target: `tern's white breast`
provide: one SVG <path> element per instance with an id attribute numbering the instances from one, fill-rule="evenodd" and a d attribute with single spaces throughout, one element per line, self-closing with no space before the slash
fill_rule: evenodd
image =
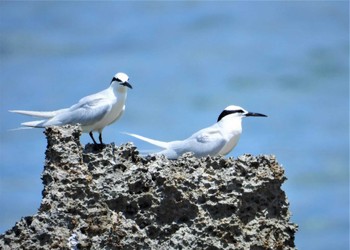
<path id="1" fill-rule="evenodd" d="M 125 107 L 126 92 L 116 97 L 114 93 L 110 93 L 110 95 L 108 98 L 111 107 L 110 111 L 106 113 L 104 117 L 99 121 L 91 125 L 82 127 L 84 128 L 82 129 L 87 132 L 92 131 L 102 131 L 103 128 L 114 122 L 118 120 L 124 111 Z"/>

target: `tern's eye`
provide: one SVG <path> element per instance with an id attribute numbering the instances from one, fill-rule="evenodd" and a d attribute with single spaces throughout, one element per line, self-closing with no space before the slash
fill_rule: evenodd
<path id="1" fill-rule="evenodd" d="M 118 82 L 122 82 L 123 81 L 118 78 L 116 78 L 114 79 Z"/>

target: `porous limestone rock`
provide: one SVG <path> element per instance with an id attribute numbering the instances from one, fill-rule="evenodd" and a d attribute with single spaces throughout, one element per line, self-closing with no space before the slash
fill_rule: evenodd
<path id="1" fill-rule="evenodd" d="M 206 157 L 198 159 L 191 154 L 186 154 L 178 160 L 169 160 L 162 156 L 140 157 L 135 147 L 130 143 L 117 147 L 112 143 L 100 150 L 95 150 L 92 143 L 83 148 L 79 141 L 81 130 L 76 126 L 66 126 L 62 128 L 54 127 L 45 130 L 48 142 L 45 165 L 42 177 L 44 186 L 42 202 L 36 215 L 24 217 L 0 237 L 0 249 L 250 249 L 254 250 L 263 249 L 295 249 L 294 238 L 298 226 L 290 221 L 289 203 L 281 185 L 286 179 L 283 169 L 272 155 L 253 156 L 246 154 L 235 159 L 219 157 Z"/>

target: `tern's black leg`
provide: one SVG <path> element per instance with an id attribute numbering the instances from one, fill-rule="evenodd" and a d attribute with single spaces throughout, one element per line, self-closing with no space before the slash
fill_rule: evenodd
<path id="1" fill-rule="evenodd" d="M 93 135 L 92 131 L 91 130 L 89 134 L 95 145 L 97 145 L 97 143 L 94 138 Z"/>
<path id="2" fill-rule="evenodd" d="M 89 134 L 92 139 L 94 143 L 94 150 L 102 150 L 104 148 L 104 144 L 102 142 L 102 137 L 100 132 L 99 137 L 100 144 L 97 143 L 94 138 L 93 135 L 92 130 Z"/>
<path id="3" fill-rule="evenodd" d="M 102 133 L 99 133 L 99 140 L 101 145 L 104 145 L 102 141 Z"/>

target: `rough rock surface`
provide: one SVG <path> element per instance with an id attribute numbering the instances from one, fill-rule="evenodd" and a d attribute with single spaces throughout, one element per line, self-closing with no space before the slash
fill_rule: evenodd
<path id="1" fill-rule="evenodd" d="M 0 249 L 254 249 L 295 249 L 294 236 L 297 230 L 297 225 L 290 222 L 289 204 L 281 185 L 286 180 L 283 169 L 277 162 L 274 156 L 266 155 L 259 156 L 243 155 L 236 159 L 217 157 L 211 157 L 196 159 L 190 154 L 185 155 L 178 160 L 172 161 L 160 156 L 142 158 L 132 143 L 117 147 L 113 144 L 108 145 L 102 150 L 96 151 L 90 143 L 84 149 L 79 142 L 81 131 L 75 126 L 67 126 L 63 128 L 49 128 L 45 131 L 48 142 L 45 165 L 42 177 L 44 188 L 41 206 L 35 215 L 22 218 L 14 227 L 0 236 Z"/>

